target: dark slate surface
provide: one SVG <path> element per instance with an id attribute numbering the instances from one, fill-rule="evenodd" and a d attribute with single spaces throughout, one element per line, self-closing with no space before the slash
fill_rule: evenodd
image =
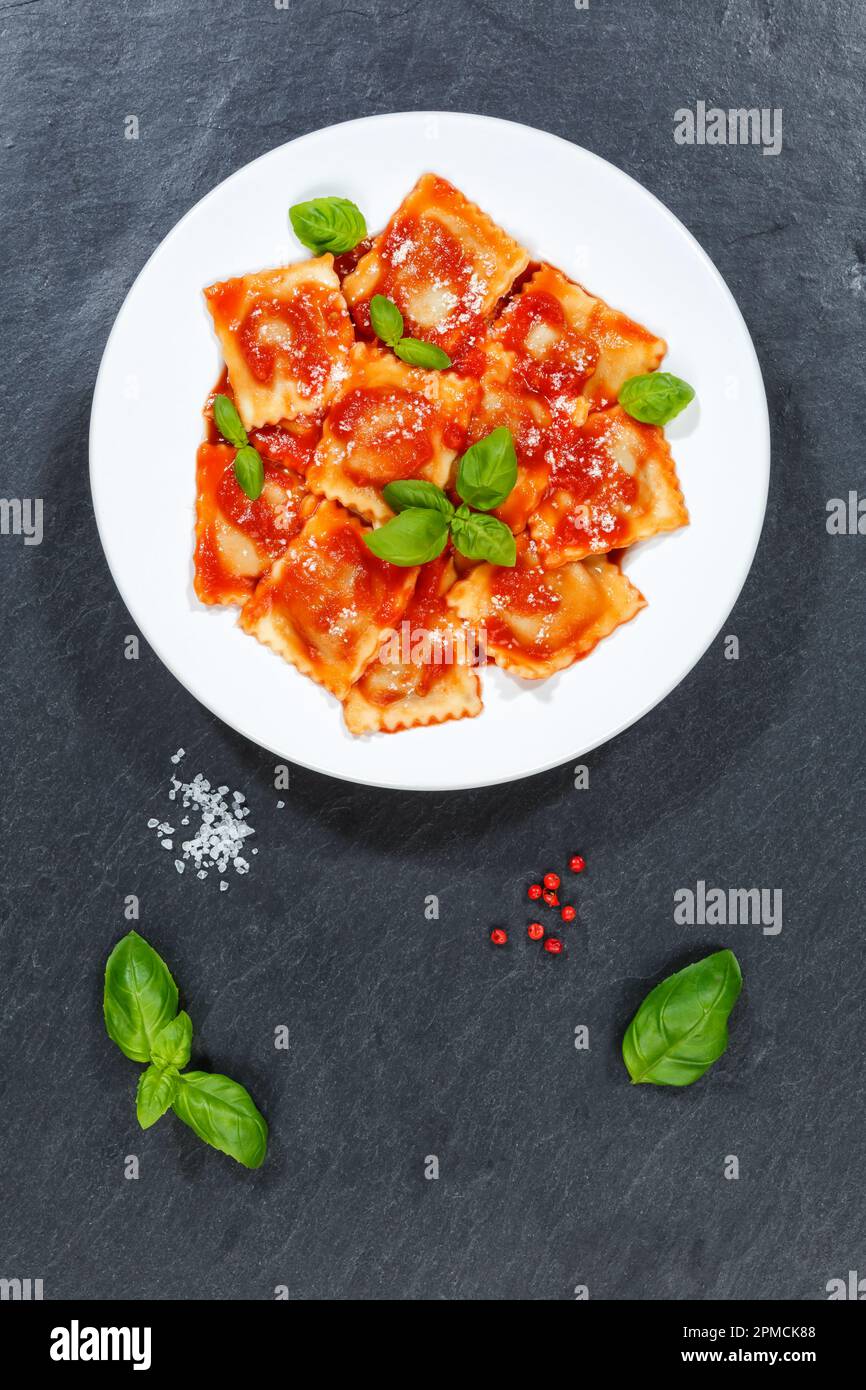
<path id="1" fill-rule="evenodd" d="M 826 534 L 826 500 L 864 485 L 866 241 L 863 219 L 863 94 L 866 12 L 852 0 L 593 1 L 584 13 L 565 0 L 422 4 L 293 0 L 285 12 L 266 0 L 0 2 L 3 220 L 3 494 L 45 498 L 46 536 L 40 548 L 0 535 L 3 594 L 2 1078 L 0 1276 L 44 1278 L 46 1297 L 263 1299 L 284 1285 L 292 1298 L 571 1298 L 580 1284 L 595 1298 L 824 1298 L 827 1279 L 866 1268 L 864 1229 L 863 911 L 863 538 Z M 721 639 L 664 705 L 590 759 L 591 789 L 576 792 L 570 767 L 492 791 L 431 797 L 362 791 L 298 770 L 278 812 L 271 759 L 207 715 L 144 647 L 138 663 L 122 657 L 131 621 L 113 587 L 97 540 L 87 482 L 87 429 L 92 388 L 109 327 L 136 272 L 183 211 L 236 167 L 295 135 L 362 114 L 412 108 L 472 110 L 519 119 L 588 146 L 644 182 L 693 230 L 732 287 L 758 346 L 773 417 L 774 467 L 767 523 L 752 575 L 726 630 L 739 636 L 740 661 L 725 661 Z M 141 896 L 140 930 L 168 957 L 197 1026 L 196 1060 L 245 1080 L 267 1114 L 273 1138 L 266 1167 L 252 1175 L 206 1148 L 172 1118 L 142 1135 L 132 1110 L 136 1070 L 104 1037 L 100 1008 L 102 961 L 123 930 L 124 895 Z M 704 1081 L 682 1093 L 629 1085 L 617 1053 L 624 1025 L 651 982 L 718 944 L 737 951 L 747 980 L 727 1055 Z M 228 894 L 176 872 L 145 822 L 165 812 L 170 752 L 188 749 L 186 765 L 247 792 L 262 853 Z M 543 958 L 523 942 L 525 882 L 579 846 L 590 860 L 567 959 Z M 698 101 L 784 109 L 784 152 L 676 146 L 672 113 Z M 696 882 L 783 890 L 784 930 L 676 926 L 672 894 Z M 511 923 L 514 946 L 497 953 L 486 939 L 494 921 Z M 123 140 L 128 113 L 140 116 L 141 140 Z M 425 1156 L 439 1156 L 440 1180 L 424 1180 Z M 423 916 L 429 893 L 442 900 L 438 923 Z M 272 1047 L 278 1024 L 290 1028 L 289 1052 Z M 573 1047 L 578 1024 L 590 1027 L 590 1051 Z M 139 1156 L 139 1180 L 123 1178 L 127 1154 Z M 739 1181 L 722 1177 L 730 1154 L 739 1157 Z"/>

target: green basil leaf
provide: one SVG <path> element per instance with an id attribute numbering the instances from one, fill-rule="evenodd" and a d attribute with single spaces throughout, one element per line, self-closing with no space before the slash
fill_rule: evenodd
<path id="1" fill-rule="evenodd" d="M 455 516 L 451 524 L 452 539 L 457 550 L 469 559 L 484 560 L 503 567 L 513 567 L 516 562 L 516 545 L 514 536 L 509 527 L 494 517 L 483 513 L 474 513 L 465 518 Z"/>
<path id="2" fill-rule="evenodd" d="M 224 1075 L 199 1072 L 187 1072 L 178 1078 L 179 1084 L 173 1103 L 174 1112 L 205 1142 L 249 1168 L 258 1168 L 265 1158 L 268 1134 L 267 1124 L 244 1087 Z"/>
<path id="3" fill-rule="evenodd" d="M 292 227 L 299 241 L 317 255 L 328 252 L 338 255 L 354 248 L 366 235 L 367 229 L 363 215 L 354 203 L 341 197 L 330 196 L 317 198 L 291 206 L 289 213 Z"/>
<path id="4" fill-rule="evenodd" d="M 695 390 L 683 380 L 667 372 L 655 372 L 629 378 L 619 391 L 619 403 L 628 414 L 638 421 L 663 426 L 678 415 L 695 397 Z"/>
<path id="5" fill-rule="evenodd" d="M 625 1064 L 634 1083 L 680 1086 L 692 1084 L 724 1053 L 728 1044 L 727 1019 L 743 987 L 739 962 L 730 950 L 721 950 L 670 976 L 652 990 L 641 1005 L 626 1031 L 622 1048 Z"/>
<path id="6" fill-rule="evenodd" d="M 242 490 L 250 500 L 254 501 L 258 499 L 264 487 L 264 470 L 261 458 L 257 451 L 251 446 L 247 445 L 239 450 L 235 458 L 234 465 L 235 478 Z"/>
<path id="7" fill-rule="evenodd" d="M 368 548 L 379 558 L 398 566 L 408 567 L 423 564 L 437 557 L 444 549 L 448 536 L 448 519 L 440 511 L 426 508 L 410 507 L 377 529 L 364 533 L 364 540 Z"/>
<path id="8" fill-rule="evenodd" d="M 414 366 L 434 370 L 440 370 L 451 366 L 451 359 L 442 349 L 435 345 L 426 343 L 411 337 L 403 337 L 395 344 L 394 349 L 397 356 L 407 363 Z"/>
<path id="9" fill-rule="evenodd" d="M 165 1070 L 151 1064 L 140 1076 L 136 1098 L 137 1117 L 142 1130 L 152 1126 L 171 1106 L 178 1090 L 179 1078 L 175 1069 Z"/>
<path id="10" fill-rule="evenodd" d="M 403 317 L 397 305 L 390 299 L 380 294 L 372 296 L 369 307 L 370 319 L 373 330 L 379 338 L 389 346 L 394 348 L 403 336 Z"/>
<path id="11" fill-rule="evenodd" d="M 453 514 L 454 508 L 442 489 L 429 481 L 409 479 L 386 484 L 382 490 L 384 499 L 389 507 L 397 514 L 409 508 L 429 508 L 440 512 L 449 519 Z"/>
<path id="12" fill-rule="evenodd" d="M 186 1066 L 190 1056 L 193 1030 L 191 1019 L 185 1011 L 180 1011 L 174 1019 L 165 1024 L 153 1040 L 152 1057 L 154 1062 L 161 1067 L 173 1066 L 179 1068 Z"/>
<path id="13" fill-rule="evenodd" d="M 130 931 L 113 949 L 106 963 L 103 1008 L 107 1032 L 128 1058 L 138 1062 L 150 1062 L 152 1054 L 153 1042 L 163 1026 L 177 1014 L 178 989 L 165 963 L 155 950 L 135 931 Z"/>
<path id="14" fill-rule="evenodd" d="M 243 448 L 248 442 L 248 435 L 234 404 L 225 394 L 219 394 L 214 398 L 213 409 L 213 415 L 217 428 L 224 439 L 238 449 Z"/>
<path id="15" fill-rule="evenodd" d="M 501 505 L 511 492 L 517 480 L 518 468 L 513 438 L 509 427 L 502 426 L 495 429 L 468 449 L 459 463 L 456 487 L 460 496 L 473 507 L 486 511 Z"/>

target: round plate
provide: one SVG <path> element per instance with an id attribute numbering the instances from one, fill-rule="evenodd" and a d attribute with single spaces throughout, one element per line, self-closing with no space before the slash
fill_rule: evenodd
<path id="1" fill-rule="evenodd" d="M 143 268 L 120 310 L 103 356 L 94 396 L 90 438 L 91 484 L 98 527 L 113 577 L 136 623 L 160 658 L 195 697 L 236 730 L 285 759 L 339 778 L 391 788 L 442 790 L 488 785 L 529 775 L 580 756 L 628 727 L 663 699 L 694 666 L 730 613 L 750 568 L 764 516 L 769 474 L 769 426 L 760 369 L 745 323 L 719 273 L 687 230 L 652 194 L 604 160 L 555 136 L 498 119 L 455 113 L 402 113 L 367 118 L 324 129 L 269 152 L 221 183 L 176 225 Z M 389 735 L 354 738 L 345 730 L 338 701 L 237 628 L 235 611 L 204 608 L 193 595 L 194 458 L 202 433 L 200 407 L 219 374 L 221 357 L 200 290 L 215 281 L 303 258 L 286 219 L 290 204 L 334 192 L 356 201 L 372 229 L 381 228 L 421 173 L 430 170 L 451 180 L 539 259 L 548 260 L 669 341 L 665 367 L 693 384 L 698 400 L 667 429 L 692 524 L 629 550 L 623 568 L 648 599 L 648 607 L 573 667 L 542 683 L 519 681 L 491 666 L 482 673 L 485 709 L 478 718 Z"/>

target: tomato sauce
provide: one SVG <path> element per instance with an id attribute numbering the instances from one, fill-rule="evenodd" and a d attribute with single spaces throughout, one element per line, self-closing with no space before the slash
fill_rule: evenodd
<path id="1" fill-rule="evenodd" d="M 432 432 L 438 421 L 438 410 L 423 394 L 398 387 L 383 386 L 352 388 L 333 406 L 328 419 L 328 431 L 346 449 L 341 465 L 361 485 L 381 485 L 389 481 L 414 477 L 433 457 Z"/>
<path id="2" fill-rule="evenodd" d="M 528 289 L 510 302 L 497 326 L 497 336 L 503 344 L 517 355 L 519 372 L 528 387 L 542 395 L 551 403 L 568 403 L 580 396 L 587 381 L 598 365 L 599 353 L 597 344 L 588 336 L 578 334 L 569 326 L 563 307 L 555 297 L 545 291 Z M 531 339 L 535 333 L 542 345 L 540 350 L 534 351 Z"/>
<path id="3" fill-rule="evenodd" d="M 342 304 L 330 290 L 314 285 L 303 285 L 286 298 L 259 298 L 248 310 L 238 327 L 237 338 L 240 351 L 253 377 L 260 383 L 270 383 L 281 366 L 290 373 L 301 395 L 314 395 L 329 378 L 334 363 L 330 344 L 342 334 L 343 316 Z"/>
<path id="4" fill-rule="evenodd" d="M 374 556 L 363 542 L 361 528 L 348 520 L 328 518 L 325 525 L 315 526 L 300 545 L 289 551 L 289 559 L 274 586 L 273 601 L 288 610 L 300 631 L 313 631 L 327 637 L 328 643 L 348 652 L 370 624 L 380 627 L 389 624 L 401 611 L 404 604 L 406 580 L 413 572 L 390 565 Z"/>
<path id="5" fill-rule="evenodd" d="M 457 237 L 437 218 L 422 219 L 406 212 L 393 221 L 383 234 L 378 247 L 380 273 L 374 291 L 392 299 L 404 315 L 404 333 L 442 347 L 453 358 L 481 335 L 485 329 L 483 286 L 478 287 L 476 270 Z M 413 302 L 424 302 L 433 296 L 443 306 L 434 323 L 417 321 L 412 315 Z M 360 301 L 352 310 L 359 328 L 364 333 L 370 332 L 369 301 Z"/>
<path id="6" fill-rule="evenodd" d="M 603 413 L 596 413 L 581 429 L 570 426 L 566 420 L 554 423 L 550 452 L 554 460 L 550 483 L 550 496 L 542 508 L 544 519 L 552 524 L 555 542 L 562 547 L 575 546 L 596 552 L 610 549 L 627 537 L 630 524 L 630 512 L 638 500 L 638 480 L 616 462 L 611 447 L 611 430 L 615 428 Z"/>

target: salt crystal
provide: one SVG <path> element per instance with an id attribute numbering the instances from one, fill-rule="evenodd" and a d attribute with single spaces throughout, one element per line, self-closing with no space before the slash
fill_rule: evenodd
<path id="1" fill-rule="evenodd" d="M 170 800 L 178 799 L 191 814 L 182 816 L 180 824 L 189 827 L 192 817 L 193 831 L 181 844 L 182 857 L 174 860 L 176 871 L 183 874 L 186 862 L 191 862 L 199 879 L 207 879 L 210 870 L 216 868 L 222 875 L 229 866 L 241 874 L 249 872 L 249 861 L 240 854 L 245 840 L 255 834 L 253 827 L 245 823 L 250 814 L 245 795 L 237 790 L 233 792 L 224 784 L 213 789 L 211 782 L 199 771 L 190 781 L 184 782 L 171 775 L 168 796 Z M 152 817 L 148 822 L 148 828 L 156 832 L 163 847 L 170 850 L 173 846 L 174 827 L 168 822 Z M 171 761 L 178 762 L 185 752 L 180 748 Z M 229 885 L 222 879 L 219 891 L 226 891 Z"/>

